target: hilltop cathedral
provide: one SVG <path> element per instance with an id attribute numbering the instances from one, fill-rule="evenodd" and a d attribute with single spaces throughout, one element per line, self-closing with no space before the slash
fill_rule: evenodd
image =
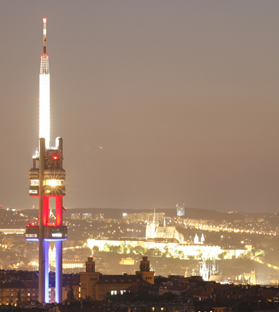
<path id="1" fill-rule="evenodd" d="M 156 213 L 154 212 L 153 218 L 150 222 L 148 219 L 146 226 L 146 240 L 151 239 L 158 240 L 162 240 L 174 242 L 179 242 L 177 243 L 183 244 L 184 242 L 184 236 L 180 233 L 177 230 L 175 226 L 166 226 L 166 221 L 164 217 L 164 221 L 163 226 L 160 226 L 159 220 L 156 217 Z"/>

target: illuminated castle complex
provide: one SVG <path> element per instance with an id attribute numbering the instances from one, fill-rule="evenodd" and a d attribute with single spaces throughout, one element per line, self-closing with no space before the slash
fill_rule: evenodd
<path id="1" fill-rule="evenodd" d="M 181 243 L 185 242 L 184 241 L 184 236 L 180 233 L 177 230 L 175 226 L 166 226 L 165 217 L 163 226 L 160 226 L 160 223 L 157 217 L 157 215 L 154 210 L 154 213 L 153 218 L 150 222 L 148 219 L 146 226 L 146 239 L 162 239 L 171 241 L 175 241 Z"/>
<path id="2" fill-rule="evenodd" d="M 29 177 L 30 181 L 29 192 L 30 196 L 39 198 L 39 209 L 38 224 L 32 223 L 28 223 L 25 236 L 28 241 L 39 241 L 39 301 L 49 303 L 49 242 L 54 242 L 56 246 L 56 263 L 55 286 L 56 290 L 55 297 L 56 302 L 60 303 L 62 300 L 62 241 L 67 239 L 67 227 L 63 226 L 62 219 L 63 206 L 62 205 L 62 199 L 65 194 L 65 187 L 63 183 L 65 179 L 65 171 L 63 168 L 63 145 L 62 138 L 57 138 L 55 147 L 50 147 L 50 85 L 49 58 L 46 54 L 46 18 L 43 19 L 43 54 L 41 57 L 39 81 L 39 150 L 33 157 L 33 165 L 29 172 Z M 54 222 L 50 222 L 49 217 L 49 199 L 54 197 L 56 205 Z"/>

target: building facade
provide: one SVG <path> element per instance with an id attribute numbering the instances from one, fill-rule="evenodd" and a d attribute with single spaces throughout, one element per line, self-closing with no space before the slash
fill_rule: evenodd
<path id="1" fill-rule="evenodd" d="M 115 295 L 120 294 L 124 294 L 131 285 L 136 284 L 143 284 L 145 283 L 154 284 L 154 271 L 150 271 L 150 262 L 145 256 L 140 263 L 140 270 L 135 272 L 135 275 L 103 275 L 95 271 L 95 263 L 92 257 L 89 257 L 86 263 L 86 271 L 80 273 L 80 288 L 81 290 L 80 294 L 81 298 L 90 298 L 97 301 L 104 300 L 107 294 Z"/>

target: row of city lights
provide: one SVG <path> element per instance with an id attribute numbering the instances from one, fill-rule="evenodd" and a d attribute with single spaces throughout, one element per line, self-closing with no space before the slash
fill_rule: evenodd
<path id="1" fill-rule="evenodd" d="M 258 263 L 265 265 L 270 268 L 272 268 L 276 270 L 279 270 L 279 267 L 278 267 L 266 262 L 264 262 L 258 258 L 256 257 L 251 257 L 251 261 L 252 260 Z"/>
<path id="2" fill-rule="evenodd" d="M 184 222 L 185 227 L 190 226 L 200 230 L 217 232 L 221 231 L 228 232 L 241 233 L 252 234 L 263 235 L 276 236 L 277 234 L 275 232 L 271 231 L 270 232 L 253 230 L 248 230 L 235 228 L 231 228 L 227 227 L 210 225 L 201 224 L 194 222 Z"/>

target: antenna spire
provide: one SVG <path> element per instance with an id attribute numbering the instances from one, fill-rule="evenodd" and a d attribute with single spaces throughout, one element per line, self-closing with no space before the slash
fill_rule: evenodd
<path id="1" fill-rule="evenodd" d="M 46 32 L 47 34 L 46 27 L 46 23 L 47 19 L 45 18 L 43 18 L 43 55 L 46 56 Z"/>

